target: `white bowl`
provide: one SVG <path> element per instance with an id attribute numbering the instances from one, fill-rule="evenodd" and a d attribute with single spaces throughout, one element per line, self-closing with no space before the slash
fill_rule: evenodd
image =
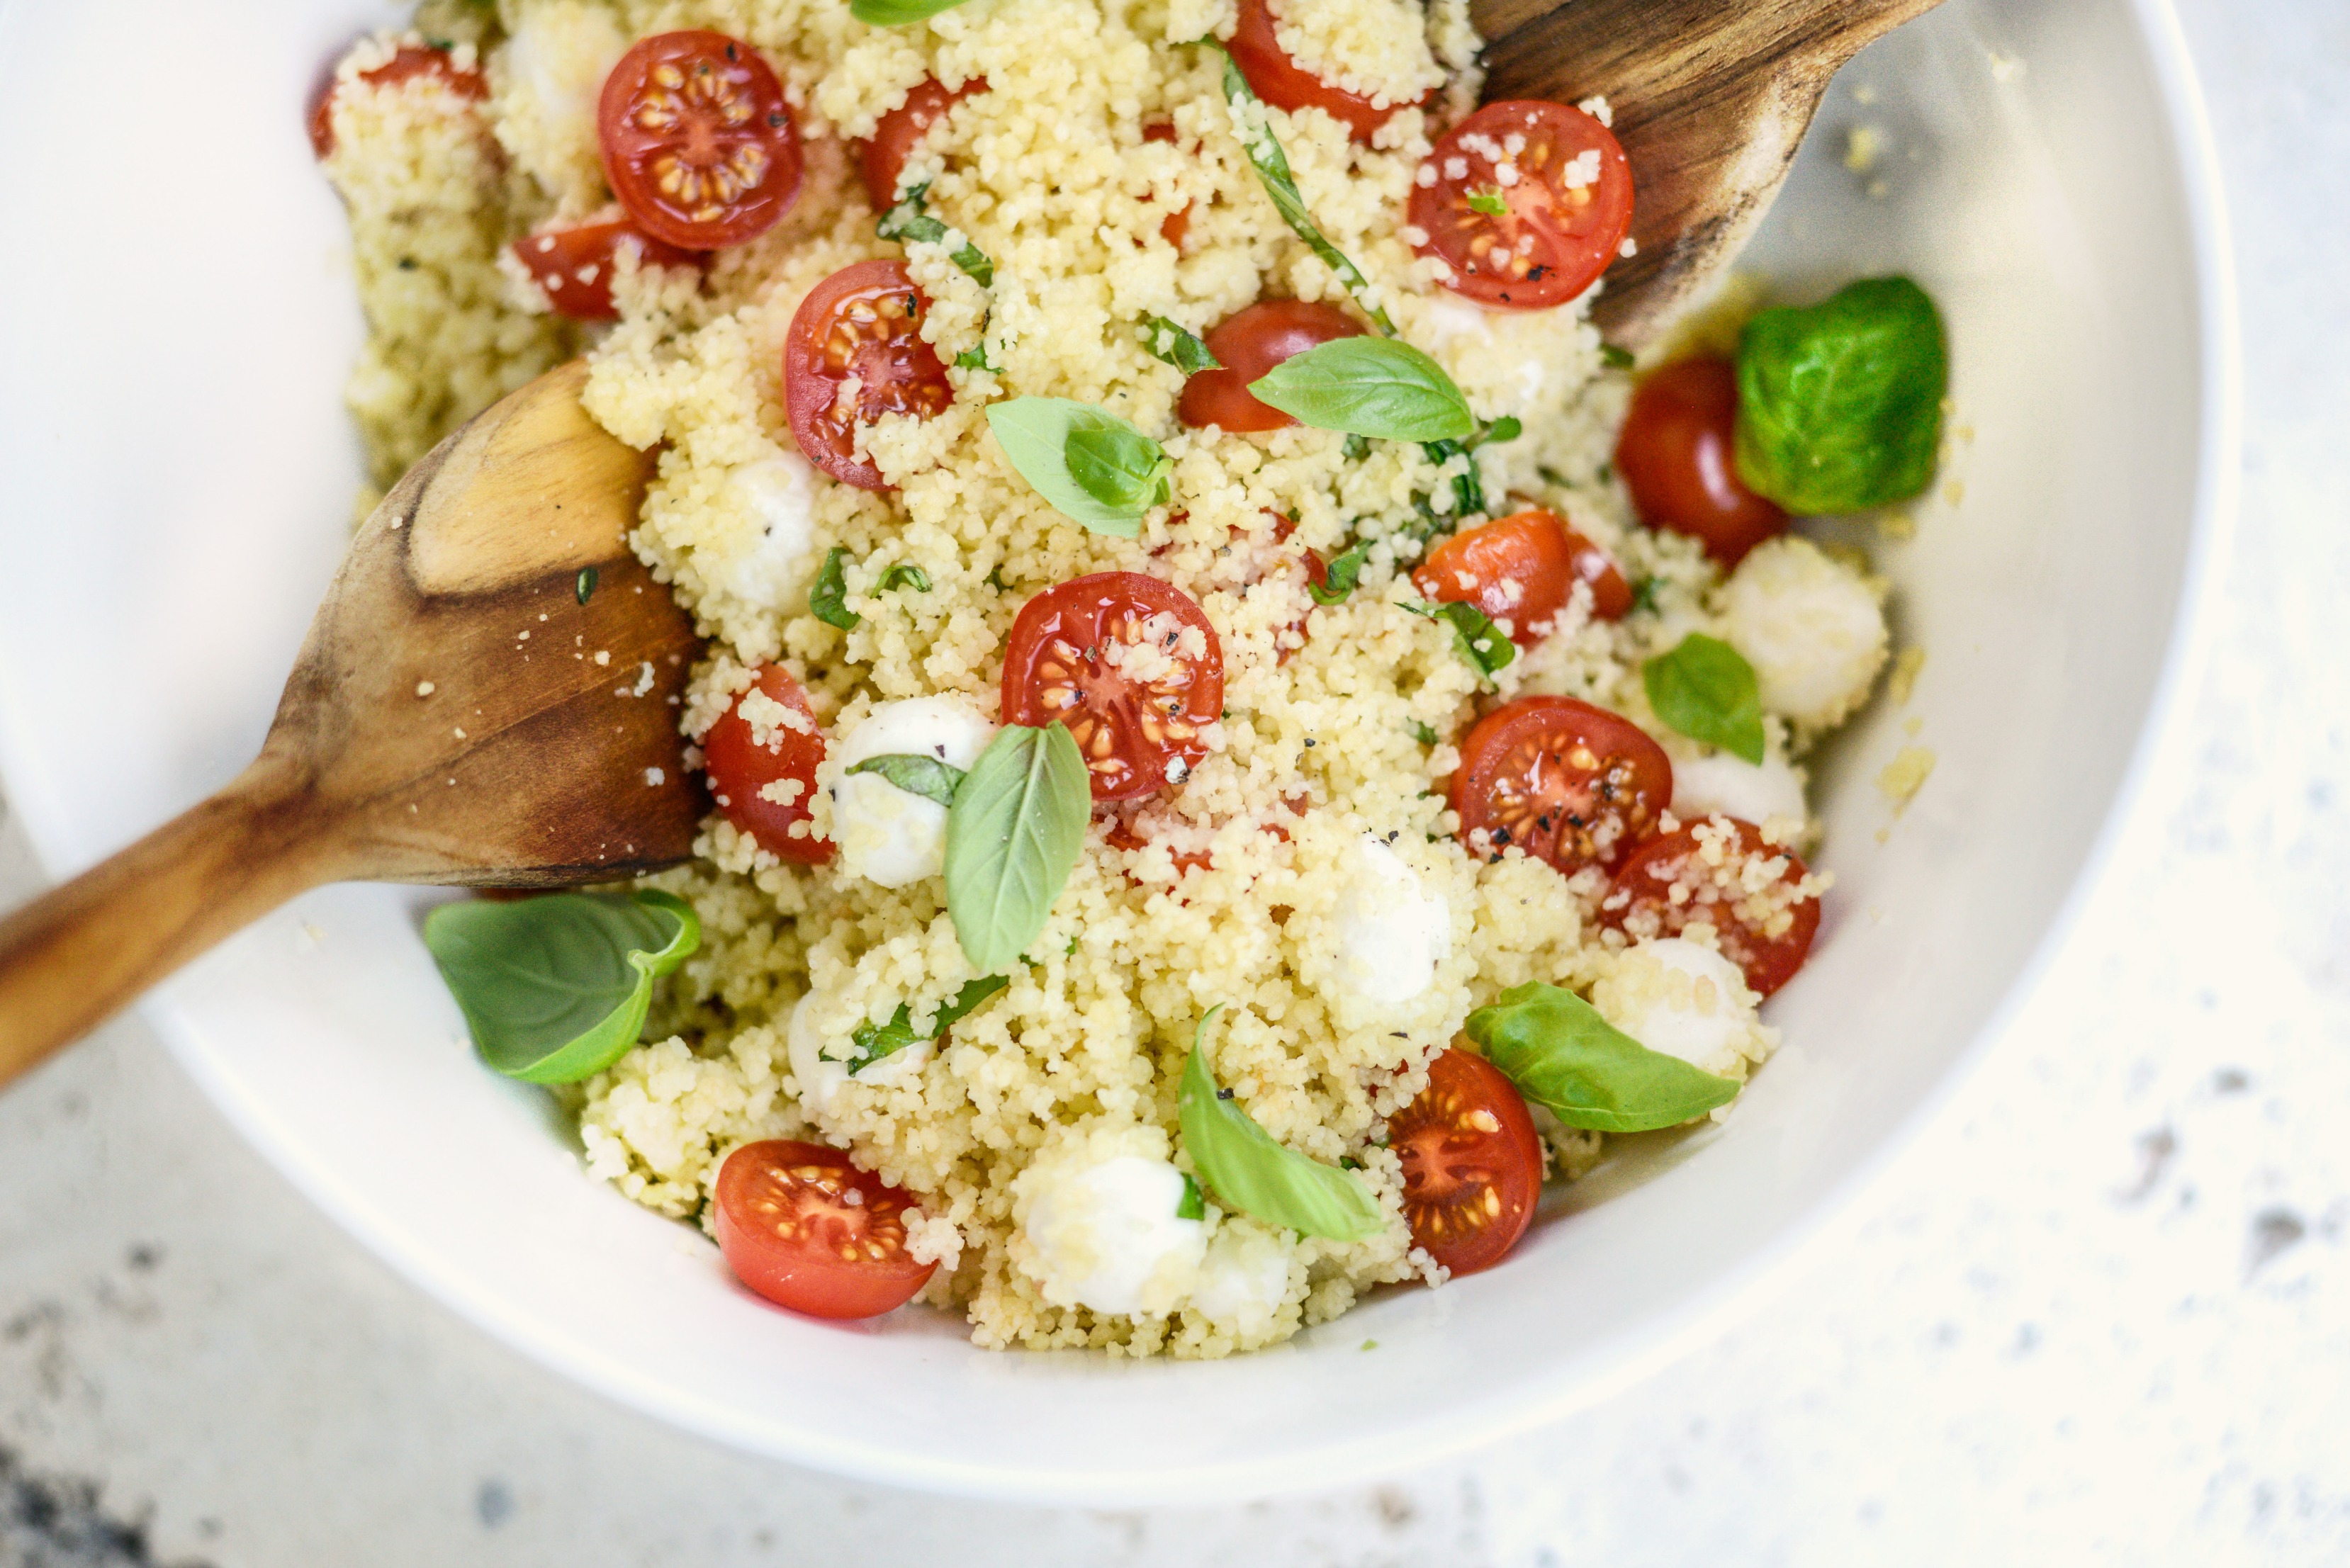
<path id="1" fill-rule="evenodd" d="M 1560 1416 L 1721 1322 L 1908 1141 L 2045 952 L 2168 703 L 2234 467 L 2231 317 L 2210 158 L 2176 25 L 2158 0 L 1955 0 L 1865 56 L 1835 93 L 1755 263 L 1798 288 L 1898 267 L 1919 276 L 1947 310 L 1955 343 L 1960 504 L 1925 507 L 1916 542 L 1879 554 L 1899 586 L 1899 637 L 1931 652 L 1910 707 L 1873 711 L 1825 770 L 1826 864 L 1838 877 L 1816 960 L 1773 1006 L 1789 1043 L 1720 1130 L 1631 1151 L 1575 1189 L 1506 1267 L 1443 1290 L 1394 1293 L 1273 1353 L 1207 1366 L 974 1351 L 951 1320 L 916 1313 L 846 1329 L 773 1312 L 732 1285 L 710 1245 L 583 1178 L 544 1098 L 478 1067 L 415 932 L 427 894 L 374 886 L 329 888 L 264 922 L 158 992 L 145 1011 L 236 1124 L 297 1184 L 428 1292 L 554 1368 L 701 1433 L 806 1464 L 918 1487 L 1097 1504 L 1199 1501 L 1360 1479 Z M 336 201 L 313 168 L 301 127 L 305 93 L 335 45 L 385 14 L 350 0 L 89 0 L 72 5 L 0 4 L 0 177 L 11 235 L 0 274 L 0 471 L 9 475 L 0 596 L 0 770 L 47 866 L 73 872 L 224 782 L 252 752 L 344 537 L 356 467 L 338 389 L 359 338 Z M 1870 784 L 1914 714 L 1939 766 L 1898 826 Z M 1844 130 L 1866 119 L 1890 142 L 1878 199 L 1839 163 Z"/>

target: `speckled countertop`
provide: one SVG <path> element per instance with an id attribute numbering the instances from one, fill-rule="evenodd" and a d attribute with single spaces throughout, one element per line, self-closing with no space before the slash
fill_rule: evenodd
<path id="1" fill-rule="evenodd" d="M 1867 1223 L 1734 1332 L 1565 1427 L 1398 1485 L 1238 1509 L 1099 1514 L 997 1508 L 847 1484 L 719 1449 L 608 1406 L 498 1346 L 400 1282 L 248 1153 L 139 1023 L 119 1023 L 0 1101 L 0 1566 L 161 1563 L 236 1565 L 735 1563 L 1191 1564 L 1242 1554 L 1263 1568 L 1311 1564 L 2068 1563 L 2350 1562 L 2350 8 L 2340 0 L 2180 0 L 2216 119 L 2242 267 L 2250 416 L 2244 511 L 2214 660 L 2194 704 L 2190 766 L 2158 782 L 2053 977 Z M 35 878 L 13 837 L 0 846 L 0 902 L 29 893 Z"/>

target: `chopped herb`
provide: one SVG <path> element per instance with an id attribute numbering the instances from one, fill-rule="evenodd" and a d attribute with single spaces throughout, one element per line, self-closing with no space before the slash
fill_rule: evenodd
<path id="1" fill-rule="evenodd" d="M 587 605 L 599 584 L 599 570 L 593 566 L 581 569 L 575 581 L 575 593 L 577 604 L 583 606 Z"/>
<path id="2" fill-rule="evenodd" d="M 1545 465 L 1538 465 L 1536 470 L 1538 476 L 1550 484 L 1561 487 L 1569 487 L 1570 483 L 1565 476 L 1555 469 Z"/>
<path id="3" fill-rule="evenodd" d="M 1663 582 L 1662 577 L 1653 575 L 1640 576 L 1634 586 L 1632 609 L 1636 611 L 1656 611 L 1659 605 L 1659 596 Z"/>
<path id="4" fill-rule="evenodd" d="M 850 14 L 858 21 L 876 26 L 895 26 L 925 20 L 962 5 L 964 0 L 851 0 Z"/>
<path id="5" fill-rule="evenodd" d="M 1206 1219 L 1204 1195 L 1196 1179 L 1187 1173 L 1183 1177 L 1183 1191 L 1175 1213 L 1179 1219 L 1200 1220 Z"/>
<path id="6" fill-rule="evenodd" d="M 877 232 L 882 239 L 945 245 L 951 232 L 946 224 L 926 213 L 925 196 L 928 187 L 926 183 L 910 189 L 878 223 Z M 950 259 L 983 287 L 992 286 L 994 274 L 992 261 L 965 236 L 950 252 Z"/>
<path id="7" fill-rule="evenodd" d="M 1471 210 L 1481 213 L 1496 216 L 1505 215 L 1509 209 L 1506 198 L 1498 186 L 1471 190 L 1467 196 L 1467 202 Z"/>
<path id="8" fill-rule="evenodd" d="M 1488 508 L 1482 483 L 1482 474 L 1472 456 L 1472 444 L 1454 441 L 1441 441 L 1423 443 L 1423 452 L 1430 462 L 1441 467 L 1456 456 L 1463 457 L 1466 465 L 1462 471 L 1451 477 L 1456 503 L 1454 515 L 1456 519 L 1486 513 Z"/>
<path id="9" fill-rule="evenodd" d="M 890 753 L 868 758 L 847 768 L 844 776 L 872 773 L 900 790 L 951 808 L 956 789 L 966 775 L 965 772 L 933 757 L 919 753 Z"/>
<path id="10" fill-rule="evenodd" d="M 1603 342 L 1600 351 L 1603 363 L 1608 368 L 1617 369 L 1629 369 L 1636 362 L 1636 356 L 1631 352 L 1617 345 Z"/>
<path id="11" fill-rule="evenodd" d="M 1456 650 L 1487 680 L 1513 661 L 1516 652 L 1513 643 L 1475 604 L 1463 600 L 1435 604 L 1407 602 L 1401 607 L 1412 614 L 1448 622 L 1453 628 Z"/>
<path id="12" fill-rule="evenodd" d="M 957 368 L 996 374 L 1002 374 L 1002 368 L 988 361 L 986 347 L 984 340 L 955 355 L 952 364 Z"/>
<path id="13" fill-rule="evenodd" d="M 1516 440 L 1523 432 L 1523 422 L 1517 416 L 1505 416 L 1489 425 L 1475 444 L 1504 443 Z"/>
<path id="14" fill-rule="evenodd" d="M 1146 349 L 1155 358 L 1184 372 L 1187 376 L 1222 367 L 1201 337 L 1163 316 L 1151 316 L 1139 327 L 1139 337 Z"/>
<path id="15" fill-rule="evenodd" d="M 811 613 L 826 623 L 844 630 L 856 628 L 862 618 L 846 607 L 845 563 L 849 554 L 845 546 L 836 545 L 828 551 L 810 593 L 809 605 Z"/>
<path id="16" fill-rule="evenodd" d="M 941 1004 L 930 1033 L 920 1034 L 912 1026 L 910 1003 L 900 1002 L 888 1023 L 877 1026 L 868 1021 L 858 1025 L 851 1034 L 855 1054 L 845 1058 L 820 1052 L 824 1059 L 847 1062 L 852 1077 L 871 1064 L 914 1044 L 941 1037 L 954 1024 L 1010 983 L 1007 976 L 997 974 L 977 978 L 964 984 L 954 998 Z"/>
<path id="17" fill-rule="evenodd" d="M 888 592 L 902 587 L 910 587 L 919 593 L 929 593 L 932 587 L 931 580 L 923 567 L 908 563 L 900 563 L 892 566 L 885 571 L 877 587 L 877 592 Z"/>
<path id="18" fill-rule="evenodd" d="M 1368 455 L 1371 442 L 1368 438 L 1357 433 L 1349 433 L 1346 438 L 1342 450 L 1344 458 L 1349 462 L 1359 462 Z"/>
<path id="19" fill-rule="evenodd" d="M 985 580 L 990 587 L 1000 593 L 1011 591 L 1009 585 L 1003 578 L 1001 563 L 992 567 Z"/>
<path id="20" fill-rule="evenodd" d="M 1309 594 L 1317 604 L 1333 607 L 1347 598 L 1357 587 L 1368 547 L 1367 542 L 1358 542 L 1327 562 L 1325 582 L 1317 585 L 1309 584 Z"/>
<path id="21" fill-rule="evenodd" d="M 1436 730 L 1424 722 L 1416 720 L 1409 722 L 1408 727 L 1416 739 L 1423 745 L 1432 747 L 1440 743 L 1440 737 Z"/>

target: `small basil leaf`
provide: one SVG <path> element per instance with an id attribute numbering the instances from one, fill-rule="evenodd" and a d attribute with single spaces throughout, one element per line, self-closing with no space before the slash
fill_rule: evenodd
<path id="1" fill-rule="evenodd" d="M 575 583 L 575 592 L 577 602 L 583 607 L 588 603 L 598 586 L 600 574 L 598 568 L 592 566 L 582 569 L 577 575 Z"/>
<path id="2" fill-rule="evenodd" d="M 1426 746 L 1433 747 L 1440 742 L 1440 736 L 1433 728 L 1419 721 L 1409 721 L 1407 725 L 1414 738 Z"/>
<path id="3" fill-rule="evenodd" d="M 1486 512 L 1487 508 L 1479 469 L 1473 462 L 1468 462 L 1451 479 L 1456 499 L 1454 521 Z M 1479 442 L 1444 440 L 1424 443 L 1423 452 L 1430 461 L 1440 467 L 1455 456 L 1471 452 Z"/>
<path id="4" fill-rule="evenodd" d="M 1727 643 L 1703 634 L 1690 632 L 1671 652 L 1646 660 L 1641 670 L 1649 703 L 1663 722 L 1688 737 L 1722 749 L 1759 766 L 1765 755 L 1765 735 L 1757 678 L 1750 663 Z"/>
<path id="5" fill-rule="evenodd" d="M 1600 350 L 1603 364 L 1609 369 L 1629 369 L 1637 363 L 1636 356 L 1630 351 L 1614 344 L 1602 343 Z"/>
<path id="6" fill-rule="evenodd" d="M 1354 1242 L 1379 1235 L 1387 1227 L 1380 1207 L 1366 1187 L 1344 1171 L 1292 1150 L 1273 1138 L 1235 1101 L 1221 1096 L 1203 1044 L 1219 1008 L 1211 1009 L 1200 1023 L 1179 1094 L 1180 1118 L 1186 1149 L 1206 1185 L 1228 1209 L 1311 1235 Z"/>
<path id="7" fill-rule="evenodd" d="M 1152 316 L 1144 322 L 1139 335 L 1146 350 L 1155 358 L 1182 371 L 1187 377 L 1203 370 L 1221 368 L 1221 364 L 1201 338 L 1163 316 Z"/>
<path id="8" fill-rule="evenodd" d="M 860 1023 L 852 1033 L 853 1054 L 843 1057 L 822 1052 L 824 1059 L 847 1062 L 851 1077 L 879 1061 L 917 1044 L 942 1037 L 951 1027 L 1009 983 L 1008 976 L 991 975 L 967 981 L 955 997 L 941 1006 L 930 1033 L 919 1033 L 912 1025 L 910 1004 L 900 1002 L 886 1024 Z"/>
<path id="9" fill-rule="evenodd" d="M 1476 444 L 1505 443 L 1517 440 L 1523 433 L 1523 422 L 1517 416 L 1504 416 L 1486 427 Z"/>
<path id="10" fill-rule="evenodd" d="M 990 404 L 984 412 L 998 444 L 1014 468 L 1054 507 L 1092 531 L 1129 538 L 1139 535 L 1141 514 L 1165 499 L 1167 491 L 1164 451 L 1125 421 L 1092 405 L 1058 398 L 1024 397 Z"/>
<path id="11" fill-rule="evenodd" d="M 1325 580 L 1322 584 L 1309 584 L 1309 594 L 1318 605 L 1334 606 L 1344 601 L 1356 590 L 1368 549 L 1368 542 L 1358 542 L 1327 562 Z"/>
<path id="12" fill-rule="evenodd" d="M 1509 209 L 1506 197 L 1497 186 L 1471 191 L 1467 196 L 1467 202 L 1471 210 L 1485 214 L 1498 216 L 1506 214 Z"/>
<path id="13" fill-rule="evenodd" d="M 1640 577 L 1633 586 L 1632 611 L 1654 611 L 1659 607 L 1659 597 L 1664 580 L 1658 576 L 1648 575 Z"/>
<path id="14" fill-rule="evenodd" d="M 880 238 L 902 242 L 943 244 L 950 233 L 947 225 L 927 213 L 925 200 L 927 184 L 911 189 L 877 223 L 877 233 Z M 984 288 L 993 285 L 993 262 L 966 237 L 950 254 L 950 258 Z"/>
<path id="15" fill-rule="evenodd" d="M 1740 1093 L 1740 1082 L 1703 1072 L 1681 1059 L 1650 1050 L 1607 1023 L 1596 1008 L 1571 992 L 1535 981 L 1503 992 L 1497 1003 L 1471 1012 L 1465 1031 L 1481 1051 L 1528 1099 L 1545 1106 L 1567 1126 L 1609 1132 L 1637 1132 L 1680 1125 L 1728 1103 Z"/>
<path id="16" fill-rule="evenodd" d="M 963 771 L 929 755 L 915 753 L 893 753 L 869 757 L 846 769 L 844 776 L 871 773 L 906 792 L 951 808 L 956 789 L 966 775 Z"/>
<path id="17" fill-rule="evenodd" d="M 465 1017 L 475 1046 L 486 1064 L 506 1075 L 542 1084 L 576 1082 L 606 1069 L 636 1044 L 647 1015 L 654 981 L 675 969 L 700 946 L 700 923 L 691 905 L 666 892 L 641 888 L 630 894 L 560 894 L 510 902 L 471 900 L 440 906 L 424 921 L 424 941 Z"/>
<path id="18" fill-rule="evenodd" d="M 1761 311 L 1744 327 L 1738 353 L 1739 407 L 1735 435 L 1736 468 L 1749 488 L 1799 515 L 1851 513 L 1916 497 L 1930 484 L 1936 466 L 1949 375 L 1947 339 L 1939 315 L 1926 292 L 1906 276 L 1856 281 L 1817 306 Z"/>
<path id="19" fill-rule="evenodd" d="M 1158 442 L 1132 429 L 1122 425 L 1098 429 L 1077 428 L 1070 432 L 1065 451 L 1069 473 L 1087 493 L 1105 505 L 1122 510 L 1144 511 L 1167 500 L 1172 463 Z"/>
<path id="20" fill-rule="evenodd" d="M 1002 729 L 958 787 L 949 812 L 944 862 L 948 908 L 966 958 L 980 971 L 1007 971 L 1041 931 L 1082 850 L 1092 805 L 1089 774 L 1067 727 L 1057 722 L 1043 730 L 1011 724 Z"/>
<path id="21" fill-rule="evenodd" d="M 958 368 L 983 371 L 993 374 L 1002 374 L 1002 368 L 988 361 L 986 347 L 983 341 L 956 355 L 952 362 Z"/>
<path id="22" fill-rule="evenodd" d="M 1196 1179 L 1186 1173 L 1183 1179 L 1184 1189 L 1176 1211 L 1176 1216 L 1180 1219 L 1198 1220 L 1204 1220 L 1206 1216 L 1204 1195 Z"/>
<path id="23" fill-rule="evenodd" d="M 1258 400 L 1311 426 L 1383 439 L 1425 442 L 1466 440 L 1477 426 L 1464 396 L 1439 364 L 1424 353 L 1397 340 L 1356 336 L 1326 342 L 1284 359 L 1248 387 Z"/>
<path id="24" fill-rule="evenodd" d="M 920 566 L 907 563 L 901 563 L 889 566 L 883 574 L 877 587 L 877 592 L 888 592 L 902 587 L 911 587 L 916 592 L 926 593 L 931 591 L 932 584 L 926 571 Z"/>
<path id="25" fill-rule="evenodd" d="M 1347 462 L 1359 462 L 1367 456 L 1370 449 L 1368 438 L 1356 434 L 1348 434 L 1341 450 Z"/>
<path id="26" fill-rule="evenodd" d="M 1461 656 L 1488 680 L 1514 660 L 1516 650 L 1513 643 L 1480 608 L 1467 600 L 1435 604 L 1406 603 L 1401 607 L 1410 613 L 1448 622 L 1454 631 L 1455 646 Z"/>
<path id="27" fill-rule="evenodd" d="M 926 20 L 962 5 L 964 0 L 851 0 L 850 14 L 858 21 L 876 26 L 896 26 Z"/>
<path id="28" fill-rule="evenodd" d="M 810 593 L 809 605 L 811 613 L 821 621 L 844 630 L 856 628 L 862 618 L 846 607 L 845 563 L 848 556 L 847 548 L 836 545 L 828 551 Z"/>

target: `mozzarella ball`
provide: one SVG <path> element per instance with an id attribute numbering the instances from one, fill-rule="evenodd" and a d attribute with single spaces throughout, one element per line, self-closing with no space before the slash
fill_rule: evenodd
<path id="1" fill-rule="evenodd" d="M 1426 894 L 1417 875 L 1383 840 L 1367 835 L 1358 838 L 1346 853 L 1345 885 L 1336 909 L 1334 981 L 1345 992 L 1386 1007 L 1410 1002 L 1431 989 L 1438 966 L 1451 951 L 1451 916 L 1443 899 Z"/>
<path id="2" fill-rule="evenodd" d="M 1592 1003 L 1609 1023 L 1653 1051 L 1679 1058 L 1711 1074 L 1731 1075 L 1743 1060 L 1760 1060 L 1769 1053 L 1769 1038 L 1762 1030 L 1755 1014 L 1756 999 L 1746 987 L 1740 969 L 1716 951 L 1683 938 L 1642 940 L 1620 955 L 1610 971 L 1594 986 Z"/>
<path id="3" fill-rule="evenodd" d="M 1685 823 L 1723 814 L 1762 826 L 1774 823 L 1793 824 L 1791 831 L 1800 833 L 1807 815 L 1804 779 L 1788 761 L 1773 735 L 1761 764 L 1751 763 L 1729 752 L 1715 751 L 1697 759 L 1674 761 L 1671 810 Z"/>
<path id="4" fill-rule="evenodd" d="M 900 788 L 876 773 L 848 774 L 854 764 L 883 755 L 921 755 L 967 772 L 991 741 L 997 728 L 962 698 L 933 696 L 879 704 L 834 745 L 831 757 L 841 775 L 830 786 L 832 811 L 831 837 L 837 847 L 840 868 L 886 888 L 899 888 L 941 873 L 948 810 L 933 800 Z"/>
<path id="5" fill-rule="evenodd" d="M 812 1116 L 829 1116 L 839 1107 L 842 1095 L 853 1079 L 845 1058 L 854 1054 L 854 1044 L 847 1034 L 831 1035 L 820 1030 L 815 1020 L 822 1010 L 817 993 L 809 992 L 794 1005 L 786 1024 L 786 1053 L 803 1108 Z M 925 1041 L 913 1044 L 870 1064 L 854 1075 L 854 1083 L 876 1086 L 899 1086 L 914 1080 L 932 1054 L 933 1043 Z"/>
<path id="6" fill-rule="evenodd" d="M 714 546 L 697 546 L 695 563 L 712 587 L 757 609 L 780 610 L 805 607 L 790 602 L 804 593 L 816 551 L 813 514 L 817 491 L 815 470 L 800 454 L 777 448 L 754 461 L 734 466 L 728 478 L 737 499 L 756 527 L 722 556 Z"/>
<path id="7" fill-rule="evenodd" d="M 1825 730 L 1842 720 L 1866 699 L 1887 657 L 1888 635 L 1877 595 L 1858 573 L 1829 557 L 1805 539 L 1783 535 L 1759 546 L 1748 555 L 1721 587 L 1719 602 L 1724 638 L 1754 667 L 1763 707 L 1810 731 Z"/>
<path id="8" fill-rule="evenodd" d="M 1286 1236 L 1250 1220 L 1229 1217 L 1221 1223 L 1208 1245 L 1188 1305 L 1191 1310 L 1245 1342 L 1260 1340 L 1269 1333 L 1289 1293 L 1293 1248 Z"/>
<path id="9" fill-rule="evenodd" d="M 607 7 L 568 0 L 544 0 L 517 8 L 511 33 L 493 63 L 492 75 L 498 99 L 495 120 L 500 139 L 518 165 L 564 202 L 568 216 L 578 216 L 596 203 L 602 182 L 598 111 L 603 84 L 629 42 Z"/>
<path id="10" fill-rule="evenodd" d="M 1103 1158 L 1079 1158 L 1034 1165 L 1021 1179 L 1027 1197 L 1024 1229 L 1029 1246 L 1028 1269 L 1049 1303 L 1115 1314 L 1166 1314 L 1191 1291 L 1208 1243 L 1205 1223 L 1178 1216 L 1185 1196 L 1184 1178 L 1169 1160 L 1124 1152 Z"/>

